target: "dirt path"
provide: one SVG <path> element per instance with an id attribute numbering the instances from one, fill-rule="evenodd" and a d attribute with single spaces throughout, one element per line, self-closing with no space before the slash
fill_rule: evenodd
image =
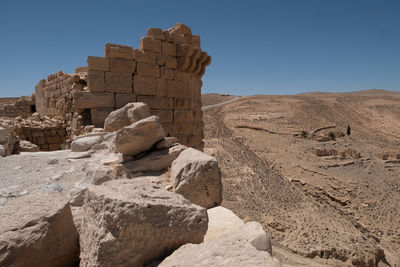
<path id="1" fill-rule="evenodd" d="M 233 99 L 226 101 L 216 104 L 205 106 L 202 107 L 202 111 L 208 110 L 212 108 L 218 107 L 234 102 L 240 99 L 242 97 L 238 96 L 235 96 Z"/>

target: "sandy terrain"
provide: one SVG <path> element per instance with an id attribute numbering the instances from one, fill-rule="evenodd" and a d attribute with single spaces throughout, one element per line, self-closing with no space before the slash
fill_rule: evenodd
<path id="1" fill-rule="evenodd" d="M 244 97 L 232 103 L 205 111 L 204 118 L 205 123 L 206 151 L 217 157 L 223 172 L 223 205 L 232 210 L 246 220 L 258 220 L 273 239 L 274 253 L 286 266 L 345 266 L 349 265 L 364 266 L 400 266 L 400 93 L 378 90 L 360 92 L 339 94 L 313 93 L 291 96 L 256 96 Z M 346 135 L 347 125 L 351 126 L 351 136 Z M 336 140 L 330 140 L 334 135 Z M 325 127 L 329 129 L 317 130 Z"/>
<path id="2" fill-rule="evenodd" d="M 211 93 L 209 94 L 203 94 L 201 99 L 204 107 L 205 106 L 212 105 L 227 101 L 232 99 L 236 97 L 232 95 L 224 95 L 215 93 Z"/>

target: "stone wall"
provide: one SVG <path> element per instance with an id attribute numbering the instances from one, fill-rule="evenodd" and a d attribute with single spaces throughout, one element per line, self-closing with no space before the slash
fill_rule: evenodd
<path id="1" fill-rule="evenodd" d="M 11 118 L 0 118 L 0 156 L 8 156 L 10 155 L 19 153 L 19 138 L 16 134 L 16 120 Z"/>
<path id="2" fill-rule="evenodd" d="M 202 83 L 201 79 L 205 72 L 206 67 L 211 63 L 211 58 L 207 53 L 202 51 L 200 45 L 200 37 L 192 34 L 190 28 L 182 24 L 177 24 L 168 30 L 162 30 L 158 28 L 151 28 L 147 30 L 147 36 L 140 39 L 140 49 L 135 49 L 129 46 L 119 45 L 109 43 L 105 45 L 105 57 L 88 57 L 87 61 L 88 65 L 87 90 L 76 90 L 73 95 L 74 103 L 74 108 L 78 113 L 85 114 L 90 110 L 90 121 L 97 127 L 102 127 L 106 116 L 112 111 L 121 107 L 130 102 L 142 102 L 147 103 L 154 115 L 159 116 L 167 135 L 177 137 L 180 143 L 193 147 L 202 148 L 203 144 L 203 127 L 201 105 L 201 89 Z"/>
<path id="3" fill-rule="evenodd" d="M 31 98 L 33 97 L 27 96 L 23 96 L 13 103 L 8 104 L 4 104 L 0 109 L 0 117 L 9 117 L 14 118 L 19 117 L 26 118 L 30 116 L 34 111 L 35 113 L 35 106 L 34 99 Z"/>
<path id="4" fill-rule="evenodd" d="M 41 151 L 51 151 L 63 149 L 67 148 L 67 140 L 66 127 L 63 121 L 52 119 L 47 118 L 43 121 L 39 120 L 33 120 L 30 118 L 27 120 L 22 120 L 18 121 L 16 128 L 16 132 L 20 139 L 29 141 L 35 144 L 39 147 Z"/>

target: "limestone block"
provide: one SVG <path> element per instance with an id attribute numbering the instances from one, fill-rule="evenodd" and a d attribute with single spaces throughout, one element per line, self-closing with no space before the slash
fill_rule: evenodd
<path id="1" fill-rule="evenodd" d="M 222 200 L 222 193 L 221 172 L 216 159 L 202 152 L 192 148 L 188 148 L 180 154 L 178 158 L 172 163 L 171 170 L 171 177 L 173 181 L 173 187 L 175 192 L 182 195 L 196 204 L 204 207 L 209 208 L 219 205 Z"/>
<path id="2" fill-rule="evenodd" d="M 110 64 L 109 58 L 100 57 L 88 56 L 87 60 L 88 66 L 88 70 L 107 71 L 111 70 L 110 69 L 109 63 Z"/>
<path id="3" fill-rule="evenodd" d="M 97 127 L 103 128 L 102 127 L 104 126 L 104 122 L 106 118 L 113 110 L 114 109 L 91 109 L 91 123 Z"/>
<path id="4" fill-rule="evenodd" d="M 106 72 L 105 75 L 105 80 L 106 92 L 111 92 L 132 93 L 132 75 L 131 73 L 115 72 Z"/>
<path id="5" fill-rule="evenodd" d="M 88 90 L 96 92 L 105 91 L 105 72 L 103 71 L 88 71 L 88 80 L 87 78 Z"/>
<path id="6" fill-rule="evenodd" d="M 149 107 L 151 109 L 173 109 L 174 107 L 174 102 L 173 98 L 164 97 L 154 96 L 138 96 L 137 99 L 137 101 L 146 103 Z"/>
<path id="7" fill-rule="evenodd" d="M 207 210 L 209 220 L 207 232 L 204 238 L 204 241 L 212 240 L 217 238 L 222 237 L 232 232 L 237 230 L 244 225 L 244 221 L 238 217 L 235 213 L 230 210 L 222 206 L 218 206 Z"/>
<path id="8" fill-rule="evenodd" d="M 55 143 L 47 145 L 49 146 L 48 150 L 50 151 L 54 151 L 62 149 L 61 148 L 60 143 Z"/>
<path id="9" fill-rule="evenodd" d="M 189 112 L 185 110 L 174 110 L 174 122 L 184 122 L 189 120 L 189 115 L 188 117 Z"/>
<path id="10" fill-rule="evenodd" d="M 142 152 L 150 149 L 154 144 L 165 136 L 164 131 L 157 116 L 152 116 L 136 122 L 117 131 L 115 140 L 115 144 L 116 152 L 122 153 L 126 155 L 136 155 Z"/>
<path id="11" fill-rule="evenodd" d="M 206 66 L 210 65 L 211 63 L 211 56 L 208 55 L 206 59 L 204 60 L 203 65 Z"/>
<path id="12" fill-rule="evenodd" d="M 191 66 L 192 62 L 192 61 L 191 57 L 183 56 L 179 56 L 181 57 L 177 57 L 177 64 L 178 62 L 177 69 L 183 71 L 184 71 Z"/>
<path id="13" fill-rule="evenodd" d="M 187 81 L 191 81 L 192 78 L 190 73 L 186 72 L 180 71 L 177 70 L 175 74 L 175 80 Z"/>
<path id="14" fill-rule="evenodd" d="M 156 94 L 157 96 L 161 96 L 162 97 L 167 96 L 166 81 L 165 79 L 158 78 L 157 81 L 157 87 Z"/>
<path id="15" fill-rule="evenodd" d="M 192 34 L 192 32 L 189 26 L 186 25 L 182 23 L 177 23 L 170 29 L 168 30 L 172 31 L 170 30 L 175 31 L 176 31 L 181 34 L 185 35 L 190 34 Z"/>
<path id="16" fill-rule="evenodd" d="M 178 157 L 181 152 L 188 148 L 183 145 L 177 144 L 177 145 L 161 150 L 153 152 L 138 160 L 129 161 L 122 163 L 122 165 L 126 172 L 131 174 L 134 173 L 157 172 L 166 170 L 171 167 L 172 162 Z"/>
<path id="17" fill-rule="evenodd" d="M 118 72 L 122 73 L 126 72 L 131 74 L 135 71 L 136 63 L 135 61 L 126 59 L 116 58 L 110 58 L 110 71 L 113 72 Z"/>
<path id="18" fill-rule="evenodd" d="M 140 50 L 145 51 L 151 51 L 161 53 L 161 40 L 154 40 L 148 37 L 142 37 L 140 41 Z"/>
<path id="19" fill-rule="evenodd" d="M 74 72 L 75 70 L 75 73 L 85 72 L 88 72 L 89 68 L 86 66 L 82 66 L 75 68 Z"/>
<path id="20" fill-rule="evenodd" d="M 129 103 L 136 102 L 137 98 L 136 94 L 130 94 L 116 93 L 115 96 L 115 106 L 116 108 L 120 108 L 124 106 Z"/>
<path id="21" fill-rule="evenodd" d="M 165 41 L 164 41 L 160 44 L 162 44 L 162 54 L 163 54 L 171 56 L 176 57 L 177 50 L 176 49 L 176 45 L 172 43 Z"/>
<path id="22" fill-rule="evenodd" d="M 171 110 L 160 110 L 152 109 L 151 111 L 152 113 L 160 118 L 160 122 L 165 123 L 172 123 L 173 121 L 173 111 Z"/>
<path id="23" fill-rule="evenodd" d="M 164 40 L 166 39 L 162 29 L 158 28 L 148 28 L 147 31 L 147 37 L 152 38 L 150 39 L 160 40 Z"/>
<path id="24" fill-rule="evenodd" d="M 152 64 L 156 64 L 156 53 L 155 53 L 151 51 L 143 51 L 139 49 L 134 49 L 133 53 L 133 57 L 136 62 L 147 63 Z"/>
<path id="25" fill-rule="evenodd" d="M 114 93 L 102 92 L 80 91 L 74 91 L 73 94 L 73 104 L 75 109 L 96 108 L 114 108 Z"/>
<path id="26" fill-rule="evenodd" d="M 174 98 L 174 109 L 178 110 L 182 110 L 193 109 L 194 107 L 194 102 L 192 100 L 185 98 Z"/>
<path id="27" fill-rule="evenodd" d="M 194 47 L 191 45 L 187 45 L 188 44 L 184 45 L 177 45 L 177 53 L 176 53 L 178 57 L 183 56 L 190 57 L 192 56 L 194 51 Z"/>
<path id="28" fill-rule="evenodd" d="M 185 84 L 184 81 L 168 80 L 167 81 L 167 96 L 170 97 L 179 97 L 183 96 L 185 88 Z"/>
<path id="29" fill-rule="evenodd" d="M 133 59 L 133 48 L 129 46 L 107 43 L 105 46 L 105 57 L 119 58 L 128 59 L 130 60 Z"/>
<path id="30" fill-rule="evenodd" d="M 45 137 L 46 143 L 51 144 L 56 144 L 60 143 L 60 138 L 57 136 L 47 136 L 49 137 Z"/>
<path id="31" fill-rule="evenodd" d="M 37 145 L 25 140 L 20 140 L 20 152 L 35 152 L 40 151 L 40 149 Z"/>
<path id="32" fill-rule="evenodd" d="M 182 245 L 188 243 L 201 243 L 207 228 L 208 220 L 206 210 L 192 204 L 181 196 L 160 188 L 157 184 L 152 183 L 146 179 L 123 179 L 110 181 L 98 186 L 89 186 L 86 192 L 83 208 L 84 214 L 81 230 L 80 246 L 81 250 L 81 266 L 143 266 L 173 251 Z"/>
<path id="33" fill-rule="evenodd" d="M 166 57 L 166 55 L 162 54 L 157 54 L 156 57 L 156 64 L 160 66 L 161 66 L 165 65 Z"/>
<path id="34" fill-rule="evenodd" d="M 178 123 L 178 131 L 180 134 L 191 135 L 192 133 L 193 128 L 192 127 L 192 123 L 190 122 L 182 122 Z"/>
<path id="35" fill-rule="evenodd" d="M 137 74 L 141 76 L 152 77 L 159 78 L 160 76 L 160 67 L 157 65 L 146 63 L 137 63 Z"/>
<path id="36" fill-rule="evenodd" d="M 74 152 L 79 152 L 88 151 L 93 146 L 96 144 L 100 143 L 102 141 L 102 137 L 100 136 L 86 136 L 88 137 L 83 137 L 75 140 L 71 142 L 71 151 Z"/>
<path id="37" fill-rule="evenodd" d="M 201 49 L 201 47 L 200 36 L 198 35 L 192 35 L 191 43 L 195 49 L 196 48 Z"/>
<path id="38" fill-rule="evenodd" d="M 116 131 L 120 129 L 133 123 L 151 116 L 150 110 L 146 103 L 135 102 L 133 103 L 129 103 L 121 108 L 110 113 L 108 117 L 105 120 L 104 129 L 109 132 L 112 131 Z"/>
<path id="39" fill-rule="evenodd" d="M 51 193 L 41 191 L 37 192 L 31 192 L 27 195 L 17 198 L 0 209 L 0 246 L 2 249 L 0 255 L 0 266 L 74 266 L 78 264 L 79 260 L 79 249 L 78 232 L 73 221 L 70 207 L 67 199 L 57 192 Z"/>
<path id="40" fill-rule="evenodd" d="M 175 77 L 175 73 L 176 73 L 174 69 L 167 67 L 161 67 L 161 78 L 166 79 L 173 80 Z"/>
<path id="41" fill-rule="evenodd" d="M 176 137 L 178 133 L 177 126 L 177 124 L 175 123 L 162 123 L 163 129 L 164 127 L 165 134 L 166 136 L 171 137 Z"/>
<path id="42" fill-rule="evenodd" d="M 157 78 L 147 77 L 136 75 L 135 75 L 133 80 L 134 84 L 133 86 L 133 90 L 136 95 L 155 95 L 157 90 Z"/>
<path id="43" fill-rule="evenodd" d="M 177 58 L 172 56 L 166 56 L 165 59 L 165 65 L 167 68 L 176 69 L 177 67 Z"/>

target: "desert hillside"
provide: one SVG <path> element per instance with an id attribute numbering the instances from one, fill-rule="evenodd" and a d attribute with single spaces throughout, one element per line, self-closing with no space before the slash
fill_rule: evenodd
<path id="1" fill-rule="evenodd" d="M 244 220 L 258 220 L 272 237 L 275 255 L 287 266 L 343 266 L 344 262 L 359 266 L 373 266 L 378 262 L 380 266 L 399 266 L 400 259 L 400 93 L 380 90 L 369 90 L 349 93 L 314 93 L 274 96 L 262 95 L 243 97 L 232 103 L 206 110 L 204 114 L 205 128 L 205 150 L 219 160 L 223 175 L 223 206 L 230 208 Z M 346 135 L 349 124 L 350 136 Z"/>

